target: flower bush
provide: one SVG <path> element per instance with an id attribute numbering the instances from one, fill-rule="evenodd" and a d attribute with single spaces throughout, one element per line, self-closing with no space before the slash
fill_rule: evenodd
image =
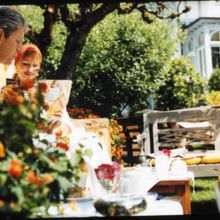
<path id="1" fill-rule="evenodd" d="M 62 131 L 56 133 L 55 141 L 50 143 L 46 140 L 40 139 L 40 129 L 47 128 L 48 122 L 40 116 L 45 107 L 44 103 L 43 94 L 47 87 L 42 83 L 34 84 L 28 80 L 20 89 L 9 87 L 4 89 L 0 96 L 0 177 L 0 214 L 5 216 L 5 213 L 23 213 L 27 216 L 37 216 L 43 214 L 42 207 L 46 210 L 52 202 L 58 202 L 61 198 L 64 199 L 69 195 L 74 184 L 76 185 L 80 177 L 81 165 L 83 162 L 83 156 L 87 152 L 83 152 L 83 148 L 79 146 L 72 159 L 67 158 L 67 152 L 69 148 L 68 144 L 69 142 L 68 138 L 62 136 Z M 30 100 L 30 92 L 34 87 L 37 91 L 35 97 Z"/>
<path id="2" fill-rule="evenodd" d="M 125 142 L 125 135 L 123 132 L 123 128 L 118 122 L 116 119 L 110 119 L 110 128 L 111 146 L 111 150 L 112 160 L 122 164 L 123 162 L 122 158 L 123 146 Z M 93 114 L 91 109 L 82 108 L 78 108 L 74 106 L 67 108 L 70 117 L 75 118 L 81 119 L 86 118 L 101 118 L 97 115 Z"/>
<path id="3" fill-rule="evenodd" d="M 118 121 L 114 119 L 110 119 L 110 128 L 111 144 L 111 148 L 112 160 L 117 162 L 121 164 L 123 163 L 122 157 L 123 147 L 124 144 L 126 139 L 125 134 L 123 132 L 123 128 L 119 123 L 118 125 Z"/>
<path id="4" fill-rule="evenodd" d="M 73 108 L 69 107 L 68 106 L 67 110 L 70 116 L 70 117 L 75 118 L 81 119 L 86 118 L 101 118 L 97 115 L 93 114 L 91 109 L 82 108 L 72 107 Z"/>

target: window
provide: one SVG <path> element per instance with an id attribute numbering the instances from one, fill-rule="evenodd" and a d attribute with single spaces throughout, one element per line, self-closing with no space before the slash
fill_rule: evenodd
<path id="1" fill-rule="evenodd" d="M 200 49 L 198 50 L 199 60 L 198 59 L 199 63 L 199 69 L 203 77 L 204 75 L 205 77 L 206 72 L 205 74 L 206 70 L 205 59 L 205 54 L 204 56 L 205 52 L 203 47 L 202 49 Z"/>
<path id="2" fill-rule="evenodd" d="M 211 37 L 211 49 L 212 61 L 212 65 L 213 69 L 218 68 L 220 67 L 220 32 L 218 31 L 219 32 L 215 32 Z"/>
<path id="3" fill-rule="evenodd" d="M 188 51 L 192 51 L 193 50 L 192 41 L 191 39 L 188 44 Z"/>
<path id="4" fill-rule="evenodd" d="M 198 46 L 200 46 L 204 45 L 204 40 L 203 33 L 201 33 L 198 38 Z"/>
<path id="5" fill-rule="evenodd" d="M 218 68 L 220 67 L 220 47 L 213 47 L 211 48 L 212 58 L 212 63 L 213 69 Z"/>
<path id="6" fill-rule="evenodd" d="M 211 41 L 220 41 L 220 32 L 217 32 L 215 33 L 211 36 Z"/>

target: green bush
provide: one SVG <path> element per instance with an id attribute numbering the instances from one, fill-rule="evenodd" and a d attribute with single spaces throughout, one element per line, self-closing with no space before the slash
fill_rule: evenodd
<path id="1" fill-rule="evenodd" d="M 216 91 L 220 90 L 220 68 L 216 69 L 215 69 L 211 75 L 211 76 L 208 81 L 208 85 L 209 91 L 216 90 Z"/>
<path id="2" fill-rule="evenodd" d="M 73 99 L 78 101 L 81 107 L 86 107 L 92 109 L 94 113 L 103 116 L 120 116 L 123 109 L 129 107 L 131 113 L 147 107 L 147 99 L 154 93 L 164 80 L 164 75 L 166 67 L 175 51 L 176 42 L 179 40 L 176 26 L 165 21 L 157 21 L 150 25 L 145 23 L 142 19 L 140 13 L 134 13 L 126 15 L 121 15 L 113 14 L 109 15 L 93 29 L 89 35 L 85 46 L 81 55 L 80 62 L 77 69 L 76 79 L 73 83 Z M 175 32 L 175 35 L 170 35 L 171 32 Z"/>
<path id="3" fill-rule="evenodd" d="M 157 93 L 156 102 L 156 109 L 161 110 L 170 110 L 198 106 L 206 103 L 204 93 L 205 95 L 205 90 L 206 82 L 200 77 L 198 73 L 195 72 L 194 66 L 190 63 L 188 59 L 181 57 L 182 58 L 177 58 L 172 61 L 166 74 L 166 80 L 164 84 L 159 89 Z"/>

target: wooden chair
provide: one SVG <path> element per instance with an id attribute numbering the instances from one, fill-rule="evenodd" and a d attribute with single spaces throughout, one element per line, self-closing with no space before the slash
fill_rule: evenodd
<path id="1" fill-rule="evenodd" d="M 140 116 L 136 116 L 123 118 L 117 118 L 118 123 L 123 126 L 123 131 L 125 134 L 126 138 L 126 142 L 124 146 L 123 151 L 122 158 L 125 163 L 127 163 L 128 166 L 133 166 L 139 163 L 139 159 L 140 151 L 141 146 L 138 143 L 137 137 L 140 135 L 143 130 L 143 117 L 141 114 Z"/>
<path id="2" fill-rule="evenodd" d="M 189 108 L 170 111 L 152 111 L 144 114 L 144 132 L 146 136 L 145 147 L 145 151 L 147 154 L 155 152 L 164 148 L 169 148 L 174 149 L 182 147 L 186 147 L 189 151 L 189 153 L 192 149 L 196 156 L 196 153 L 200 149 L 205 154 L 211 151 L 220 151 L 220 108 L 216 108 L 209 106 L 205 106 L 203 107 Z M 210 176 L 218 176 L 220 172 L 220 163 L 218 164 L 208 164 L 188 165 L 188 170 L 193 171 L 195 176 L 195 177 Z M 188 126 L 183 126 L 184 123 L 188 124 Z"/>

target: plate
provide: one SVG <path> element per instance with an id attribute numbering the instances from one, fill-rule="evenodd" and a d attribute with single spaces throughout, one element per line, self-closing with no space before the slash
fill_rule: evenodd
<path id="1" fill-rule="evenodd" d="M 147 205 L 147 203 L 146 199 L 142 196 L 137 195 L 133 194 L 126 194 L 121 195 L 110 195 L 101 197 L 94 202 L 94 206 L 97 212 L 104 216 L 128 216 L 136 214 L 146 209 Z"/>
<path id="2" fill-rule="evenodd" d="M 142 196 L 135 194 L 124 194 L 120 195 L 106 195 L 101 197 L 100 199 L 104 201 L 109 203 L 113 203 L 124 206 L 124 207 L 128 209 L 140 203 L 144 200 L 145 200 L 144 196 Z"/>
<path id="3" fill-rule="evenodd" d="M 56 206 L 50 206 L 48 213 L 53 217 L 89 217 L 94 216 L 97 214 L 95 209 L 93 205 L 93 199 L 89 197 L 83 198 L 84 197 L 77 198 L 71 197 L 73 198 L 67 198 L 67 202 L 59 205 L 58 207 Z"/>

